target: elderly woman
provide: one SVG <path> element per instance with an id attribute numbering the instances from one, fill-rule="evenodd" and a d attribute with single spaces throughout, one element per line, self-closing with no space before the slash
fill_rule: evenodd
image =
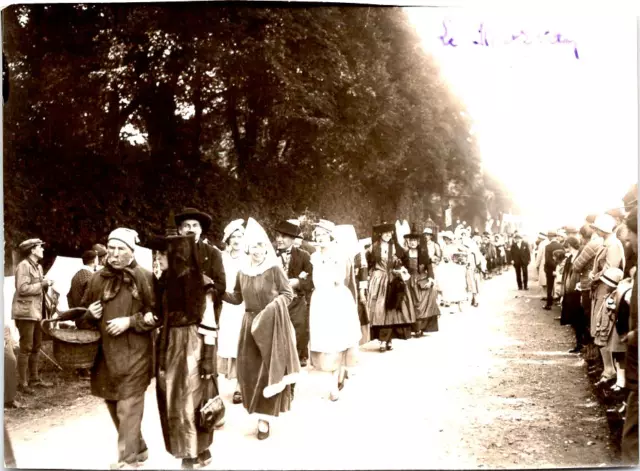
<path id="1" fill-rule="evenodd" d="M 230 380 L 237 378 L 237 359 L 238 345 L 245 309 L 244 304 L 234 305 L 223 301 L 220 318 L 218 345 L 218 372 Z M 244 220 L 238 219 L 228 224 L 224 229 L 223 242 L 226 246 L 226 250 L 222 254 L 223 265 L 226 277 L 226 291 L 232 292 L 235 286 L 238 271 L 246 261 L 246 254 L 243 243 L 244 229 Z M 238 382 L 232 400 L 235 405 L 243 402 Z"/>
<path id="2" fill-rule="evenodd" d="M 320 220 L 316 225 L 313 235 L 318 245 L 319 249 L 310 256 L 313 267 L 313 281 L 315 289 L 311 297 L 310 310 L 310 341 L 311 363 L 314 368 L 332 374 L 334 380 L 330 390 L 330 400 L 336 401 L 347 377 L 347 368 L 356 365 L 356 355 L 360 339 L 362 335 L 356 302 L 356 292 L 355 277 L 352 262 L 346 250 L 335 243 L 332 237 L 332 233 L 335 227 L 331 221 Z"/>
<path id="3" fill-rule="evenodd" d="M 237 306 L 244 301 L 245 309 L 238 346 L 237 369 L 238 379 L 243 404 L 248 413 L 258 417 L 257 437 L 261 440 L 268 438 L 270 431 L 269 421 L 290 409 L 293 398 L 292 386 L 296 381 L 300 371 L 300 362 L 297 354 L 294 329 L 289 318 L 288 305 L 293 298 L 293 292 L 286 275 L 278 263 L 274 249 L 262 227 L 250 217 L 245 232 L 244 240 L 249 256 L 247 261 L 238 272 L 233 293 L 225 293 L 222 300 Z"/>
<path id="4" fill-rule="evenodd" d="M 166 450 L 175 457 L 182 459 L 182 469 L 188 469 L 205 466 L 211 462 L 211 454 L 209 450 L 213 440 L 213 430 L 205 431 L 198 429 L 194 412 L 202 402 L 209 381 L 214 381 L 212 376 L 215 372 L 215 319 L 212 295 L 213 282 L 201 273 L 194 236 L 178 236 L 175 232 L 164 238 L 155 238 L 151 245 L 158 251 L 156 257 L 162 274 L 154 283 L 156 301 L 155 318 L 145 318 L 145 322 L 159 326 L 160 330 L 156 347 L 156 391 L 160 418 Z"/>

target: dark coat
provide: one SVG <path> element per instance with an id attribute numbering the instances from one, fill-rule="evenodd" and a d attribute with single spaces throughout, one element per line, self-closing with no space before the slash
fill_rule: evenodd
<path id="1" fill-rule="evenodd" d="M 87 307 L 95 301 L 102 300 L 103 311 L 101 319 L 96 320 L 88 313 L 76 322 L 79 328 L 97 328 L 101 333 L 101 342 L 91 374 L 91 391 L 93 395 L 109 400 L 121 400 L 144 393 L 150 383 L 152 375 L 152 361 L 153 355 L 151 330 L 153 326 L 144 325 L 143 317 L 146 312 L 155 312 L 155 298 L 153 288 L 152 273 L 141 267 L 134 261 L 129 267 L 133 273 L 133 277 L 137 290 L 137 295 L 133 292 L 131 286 L 123 283 L 116 295 L 107 301 L 103 300 L 105 288 L 109 282 L 108 276 L 110 272 L 108 266 L 102 270 L 93 274 L 81 303 L 83 307 Z M 119 317 L 129 317 L 131 322 L 130 328 L 118 336 L 109 335 L 106 331 L 106 322 Z"/>
<path id="2" fill-rule="evenodd" d="M 291 249 L 291 256 L 288 269 L 287 276 L 290 279 L 295 278 L 299 278 L 299 276 L 302 272 L 306 272 L 307 276 L 305 280 L 300 279 L 300 287 L 294 291 L 298 296 L 303 295 L 308 300 L 313 287 L 312 274 L 313 267 L 310 260 L 310 254 L 301 248 L 293 247 Z"/>
<path id="3" fill-rule="evenodd" d="M 553 257 L 553 253 L 557 250 L 564 250 L 562 244 L 556 241 L 551 241 L 545 248 L 545 255 L 544 268 L 545 272 L 551 272 L 555 270 L 557 264 Z"/>
<path id="4" fill-rule="evenodd" d="M 520 242 L 520 248 L 518 248 L 517 243 L 514 241 L 511 246 L 511 258 L 515 266 L 527 266 L 531 260 L 531 256 L 529 246 L 523 241 Z"/>

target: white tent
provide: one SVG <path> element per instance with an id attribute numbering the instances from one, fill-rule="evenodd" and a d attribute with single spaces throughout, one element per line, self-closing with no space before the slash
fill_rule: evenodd
<path id="1" fill-rule="evenodd" d="M 58 311 L 62 312 L 68 310 L 67 294 L 69 293 L 73 276 L 84 266 L 81 258 L 66 257 L 58 256 L 45 276 L 47 278 L 54 281 L 52 289 L 59 294 L 58 307 Z"/>
<path id="2" fill-rule="evenodd" d="M 141 246 L 137 246 L 134 253 L 136 262 L 142 267 L 150 271 L 153 271 L 153 257 L 152 250 Z"/>

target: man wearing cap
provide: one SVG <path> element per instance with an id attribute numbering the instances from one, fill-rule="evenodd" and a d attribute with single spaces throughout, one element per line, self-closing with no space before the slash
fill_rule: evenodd
<path id="1" fill-rule="evenodd" d="M 191 234 L 195 235 L 199 265 L 204 275 L 213 280 L 214 286 L 214 306 L 216 318 L 216 322 L 219 323 L 222 304 L 222 296 L 226 289 L 226 278 L 221 251 L 217 248 L 207 243 L 202 240 L 202 234 L 207 232 L 211 225 L 212 221 L 211 216 L 194 208 L 185 208 L 180 213 L 175 216 L 175 223 L 177 227 L 180 235 L 187 235 Z"/>
<path id="2" fill-rule="evenodd" d="M 528 290 L 528 265 L 531 261 L 531 257 L 528 244 L 524 243 L 520 234 L 516 233 L 514 239 L 514 241 L 511 247 L 511 257 L 515 269 L 518 288 L 520 290 Z"/>
<path id="3" fill-rule="evenodd" d="M 117 430 L 118 438 L 118 462 L 114 467 L 136 466 L 148 457 L 147 447 L 141 433 L 141 424 L 143 413 L 145 392 L 152 378 L 152 343 L 151 330 L 154 324 L 145 322 L 145 316 L 153 318 L 155 300 L 152 285 L 152 273 L 138 265 L 134 257 L 134 252 L 138 241 L 136 231 L 124 228 L 117 228 L 109 235 L 107 248 L 108 254 L 105 267 L 92 275 L 81 304 L 88 309 L 84 317 L 76 321 L 79 328 L 92 328 L 101 331 L 100 345 L 91 374 L 91 393 L 104 399 Z"/>
<path id="4" fill-rule="evenodd" d="M 560 242 L 561 237 L 554 231 L 550 231 L 547 235 L 550 241 L 544 248 L 544 269 L 546 281 L 546 288 L 547 294 L 546 299 L 546 303 L 543 309 L 550 310 L 553 304 L 553 300 L 555 281 L 556 260 L 554 258 L 553 254 L 556 250 L 560 250 L 564 252 L 563 246 Z"/>
<path id="5" fill-rule="evenodd" d="M 637 271 L 634 276 L 633 287 L 627 300 L 629 304 L 629 331 L 623 339 L 627 345 L 626 357 L 625 386 L 629 391 L 626 414 L 622 434 L 621 448 L 623 465 L 637 465 L 639 457 L 638 452 L 639 448 L 638 435 L 638 276 Z M 627 228 L 627 240 L 637 254 L 637 213 L 634 209 L 625 220 Z"/>
<path id="6" fill-rule="evenodd" d="M 17 360 L 19 382 L 17 390 L 25 394 L 33 394 L 32 386 L 43 387 L 51 387 L 52 383 L 44 382 L 39 375 L 39 359 L 42 341 L 42 331 L 39 324 L 43 317 L 44 293 L 54 282 L 44 278 L 42 266 L 40 264 L 44 254 L 43 241 L 39 239 L 28 239 L 20 244 L 19 249 L 23 259 L 16 268 L 15 275 L 15 292 L 12 303 L 12 317 L 19 332 L 19 354 Z"/>
<path id="7" fill-rule="evenodd" d="M 309 330 L 309 305 L 310 295 L 313 287 L 312 280 L 312 266 L 309 253 L 302 249 L 294 246 L 294 240 L 300 238 L 300 228 L 289 221 L 282 221 L 275 227 L 276 235 L 276 251 L 280 265 L 286 273 L 295 296 L 288 307 L 291 321 L 295 331 L 298 354 L 301 366 L 306 367 L 308 360 Z"/>

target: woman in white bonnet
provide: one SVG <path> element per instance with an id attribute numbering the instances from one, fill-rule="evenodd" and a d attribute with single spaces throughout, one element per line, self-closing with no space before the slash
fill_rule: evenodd
<path id="1" fill-rule="evenodd" d="M 353 264 L 346 251 L 335 243 L 332 236 L 335 226 L 331 221 L 321 220 L 315 226 L 314 237 L 320 249 L 311 255 L 314 289 L 310 304 L 310 341 L 311 363 L 314 368 L 332 374 L 332 383 L 330 389 L 330 400 L 336 401 L 347 377 L 347 368 L 356 365 L 356 354 L 362 334 L 356 302 L 356 290 Z"/>
<path id="2" fill-rule="evenodd" d="M 244 313 L 244 303 L 233 305 L 223 301 L 220 317 L 218 348 L 218 372 L 230 380 L 237 378 L 237 360 L 238 344 Z M 226 291 L 232 292 L 235 286 L 237 274 L 243 263 L 246 263 L 246 254 L 243 241 L 244 233 L 244 219 L 237 219 L 225 226 L 222 242 L 227 245 L 222 257 L 226 279 Z M 236 389 L 233 394 L 232 403 L 237 404 L 242 403 L 242 395 L 240 391 L 240 385 L 236 383 Z"/>

